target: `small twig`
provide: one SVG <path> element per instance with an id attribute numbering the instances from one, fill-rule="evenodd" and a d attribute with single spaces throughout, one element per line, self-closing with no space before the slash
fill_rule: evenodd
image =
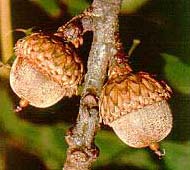
<path id="1" fill-rule="evenodd" d="M 11 22 L 10 5 L 10 0 L 0 0 L 0 36 L 1 41 L 2 59 L 3 63 L 6 63 L 12 55 L 13 53 L 13 46 L 12 29 Z"/>
<path id="2" fill-rule="evenodd" d="M 128 56 L 130 57 L 131 56 L 133 52 L 140 43 L 140 40 L 139 39 L 135 39 L 134 38 L 133 43 L 131 47 L 128 52 Z"/>

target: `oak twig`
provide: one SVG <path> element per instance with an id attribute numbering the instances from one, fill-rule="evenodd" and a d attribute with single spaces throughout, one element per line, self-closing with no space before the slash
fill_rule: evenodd
<path id="1" fill-rule="evenodd" d="M 91 169 L 92 164 L 96 159 L 98 155 L 98 150 L 94 143 L 94 138 L 99 126 L 99 116 L 98 101 L 100 93 L 107 75 L 107 68 L 110 60 L 116 55 L 117 51 L 117 43 L 115 37 L 115 33 L 118 32 L 118 16 L 121 4 L 121 0 L 94 0 L 91 6 L 88 10 L 88 16 L 83 20 L 82 25 L 89 30 L 91 29 L 93 32 L 93 40 L 88 60 L 87 72 L 85 78 L 85 83 L 84 88 L 81 99 L 80 104 L 79 114 L 77 119 L 76 126 L 69 131 L 66 137 L 67 142 L 69 146 L 67 153 L 67 157 L 64 166 L 64 170 L 86 170 Z M 88 23 L 90 25 L 88 28 Z"/>

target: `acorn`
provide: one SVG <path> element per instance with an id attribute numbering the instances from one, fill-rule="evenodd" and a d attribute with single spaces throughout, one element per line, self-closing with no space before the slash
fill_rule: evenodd
<path id="1" fill-rule="evenodd" d="M 135 148 L 141 148 L 149 146 L 150 148 L 154 148 L 155 153 L 160 156 L 163 156 L 158 149 L 158 147 L 152 147 L 157 143 L 166 137 L 170 132 L 172 128 L 172 116 L 170 108 L 167 101 L 170 97 L 172 91 L 168 85 L 162 81 L 160 82 L 154 79 L 155 78 L 148 73 L 144 72 L 133 73 L 131 69 L 125 69 L 125 67 L 121 67 L 117 66 L 109 74 L 108 80 L 104 86 L 101 94 L 99 103 L 100 115 L 101 120 L 105 124 L 110 126 L 121 140 L 128 145 Z"/>
<path id="2" fill-rule="evenodd" d="M 61 41 L 58 37 L 50 35 L 46 35 L 42 33 L 34 33 L 30 35 L 19 40 L 16 44 L 15 49 L 15 53 L 17 57 L 14 62 L 11 69 L 10 76 L 10 83 L 11 87 L 16 94 L 22 99 L 20 103 L 20 107 L 24 106 L 28 103 L 33 106 L 41 108 L 45 108 L 53 105 L 64 97 L 70 97 L 78 93 L 77 87 L 81 83 L 84 73 L 83 64 L 81 60 L 75 51 L 76 50 L 66 43 Z M 19 106 L 17 110 L 20 110 Z"/>

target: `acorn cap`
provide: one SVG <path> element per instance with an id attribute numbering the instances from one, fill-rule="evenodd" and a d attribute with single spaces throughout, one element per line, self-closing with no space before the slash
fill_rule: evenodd
<path id="1" fill-rule="evenodd" d="M 80 83 L 83 76 L 84 69 L 83 68 L 83 64 L 82 62 L 76 53 L 74 48 L 71 48 L 69 44 L 62 42 L 58 37 L 54 36 L 46 35 L 42 33 L 34 33 L 24 38 L 17 41 L 15 48 L 15 53 L 18 58 L 24 58 L 37 70 L 51 79 L 57 82 L 62 86 L 72 86 Z"/>
<path id="2" fill-rule="evenodd" d="M 100 116 L 104 123 L 109 125 L 111 123 L 122 116 L 134 111 L 136 111 L 145 107 L 145 106 L 155 104 L 153 103 L 168 99 L 170 98 L 171 90 L 169 86 L 168 86 L 163 82 L 159 82 L 157 81 L 151 76 L 147 73 L 143 72 L 140 72 L 136 74 L 129 72 L 131 73 L 120 75 L 119 76 L 110 78 L 104 86 L 100 97 Z"/>
<path id="3" fill-rule="evenodd" d="M 41 33 L 34 33 L 20 40 L 16 43 L 15 52 L 17 57 L 12 66 L 10 76 L 10 85 L 13 90 L 19 97 L 29 101 L 29 104 L 38 107 L 43 108 L 48 107 L 56 103 L 64 97 L 64 96 L 69 97 L 78 93 L 77 87 L 81 82 L 84 73 L 83 66 L 82 62 L 73 49 L 67 44 L 65 44 L 54 37 L 49 36 Z"/>

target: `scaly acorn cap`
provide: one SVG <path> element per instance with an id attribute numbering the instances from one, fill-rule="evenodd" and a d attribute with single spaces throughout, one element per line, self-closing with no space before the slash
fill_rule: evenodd
<path id="1" fill-rule="evenodd" d="M 100 117 L 104 124 L 111 126 L 120 139 L 124 142 L 130 146 L 139 148 L 148 146 L 153 143 L 158 142 L 167 136 L 171 130 L 172 126 L 172 117 L 171 112 L 166 100 L 170 98 L 171 90 L 169 86 L 163 82 L 159 82 L 153 78 L 150 74 L 144 72 L 140 72 L 136 74 L 130 72 L 122 74 L 122 70 L 118 76 L 115 74 L 110 74 L 110 77 L 107 82 L 104 86 L 100 98 Z"/>
<path id="2" fill-rule="evenodd" d="M 59 40 L 57 37 L 43 34 L 44 33 L 34 33 L 24 38 L 17 41 L 15 48 L 15 53 L 17 57 L 12 66 L 10 77 L 10 85 L 13 90 L 19 97 L 29 101 L 29 104 L 38 107 L 43 108 L 48 107 L 56 103 L 60 100 L 65 96 L 70 97 L 73 95 L 77 95 L 77 87 L 81 82 L 83 75 L 84 71 L 82 62 L 76 53 L 74 49 L 67 44 Z"/>

